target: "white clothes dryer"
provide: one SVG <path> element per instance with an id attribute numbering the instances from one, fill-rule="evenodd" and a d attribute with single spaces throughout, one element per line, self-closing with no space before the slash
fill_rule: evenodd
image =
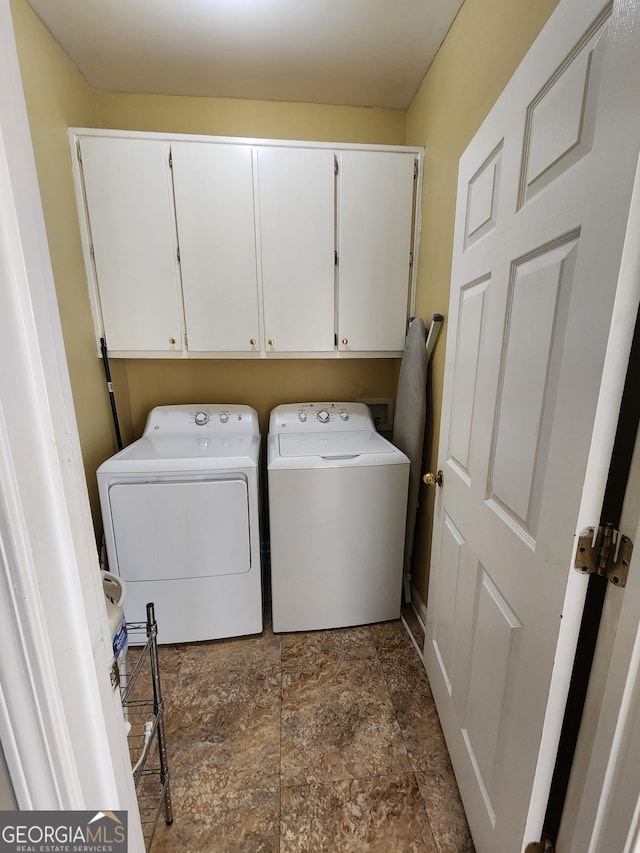
<path id="1" fill-rule="evenodd" d="M 395 619 L 400 616 L 402 588 L 404 538 L 410 461 L 404 454 L 376 432 L 370 409 L 362 403 L 332 403 L 283 404 L 271 411 L 267 455 L 269 503 L 273 626 L 275 632 L 313 630 L 359 625 Z"/>
<path id="2" fill-rule="evenodd" d="M 155 602 L 159 643 L 175 643 L 204 640 L 258 633 L 262 631 L 262 605 L 259 522 L 258 471 L 260 440 L 257 413 L 248 406 L 216 405 L 158 406 L 150 412 L 142 437 L 103 463 L 97 473 L 109 568 L 127 583 L 126 622 L 145 622 L 147 602 Z"/>

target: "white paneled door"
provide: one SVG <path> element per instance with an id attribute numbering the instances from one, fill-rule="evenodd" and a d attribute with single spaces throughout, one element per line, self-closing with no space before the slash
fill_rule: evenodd
<path id="1" fill-rule="evenodd" d="M 600 440 L 594 426 L 638 150 L 639 127 L 637 35 L 640 15 L 625 3 L 603 4 L 602 0 L 563 0 L 461 159 L 460 164 L 439 465 L 444 475 L 437 495 L 424 658 L 478 853 L 520 850 L 539 837 L 557 739 L 572 652 L 571 630 L 579 621 L 584 579 L 571 577 L 575 534 L 587 505 L 604 486 L 612 429 Z M 609 347 L 628 347 L 628 340 L 609 341 Z M 615 427 L 615 406 L 604 419 Z"/>

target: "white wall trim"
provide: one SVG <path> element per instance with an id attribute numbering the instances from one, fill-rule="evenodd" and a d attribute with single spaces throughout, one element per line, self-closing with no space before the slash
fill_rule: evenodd
<path id="1" fill-rule="evenodd" d="M 637 277 L 636 253 L 637 233 L 637 198 L 640 163 L 637 159 L 637 143 L 640 132 L 637 89 L 638 53 L 640 46 L 640 8 L 623 0 L 614 0 L 608 35 L 608 47 L 600 97 L 604 106 L 599 123 L 599 133 L 605 137 L 607 147 L 619 159 L 623 157 L 635 168 L 635 181 L 619 186 L 607 171 L 600 176 L 600 196 L 619 193 L 621 198 L 628 197 L 626 229 L 604 364 L 576 532 L 599 522 L 614 444 L 640 298 L 640 283 Z M 563 615 L 556 651 L 556 660 L 564 661 L 564 665 L 554 667 L 526 829 L 526 838 L 539 838 L 541 834 L 554 768 L 586 593 L 585 578 L 568 566 L 569 577 L 563 607 Z M 613 174 L 629 175 L 614 169 Z"/>
<path id="2" fill-rule="evenodd" d="M 412 583 L 411 588 L 411 601 L 412 607 L 423 629 L 426 634 L 427 614 L 427 606 L 425 602 L 423 602 L 416 588 Z"/>
<path id="3" fill-rule="evenodd" d="M 0 0 L 0 645 L 0 736 L 19 808 L 129 810 L 130 851 L 144 850 L 119 697 L 111 691 L 108 670 L 112 655 L 82 463 L 32 149 L 8 0 Z"/>

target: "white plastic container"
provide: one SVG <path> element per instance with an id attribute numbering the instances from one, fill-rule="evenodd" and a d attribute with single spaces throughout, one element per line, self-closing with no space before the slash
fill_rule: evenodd
<path id="1" fill-rule="evenodd" d="M 107 571 L 101 570 L 109 626 L 112 638 L 112 644 L 115 660 L 119 663 L 127 649 L 128 637 L 126 623 L 124 616 L 123 608 L 126 597 L 126 586 L 123 579 Z"/>

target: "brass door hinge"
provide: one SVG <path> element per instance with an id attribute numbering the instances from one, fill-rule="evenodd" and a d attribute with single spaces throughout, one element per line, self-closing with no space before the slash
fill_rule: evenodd
<path id="1" fill-rule="evenodd" d="M 633 544 L 630 538 L 623 535 L 609 524 L 599 527 L 588 527 L 581 531 L 579 535 L 574 567 L 583 574 L 598 574 L 606 578 L 616 586 L 625 587 L 627 582 L 628 572 L 633 549 Z"/>

